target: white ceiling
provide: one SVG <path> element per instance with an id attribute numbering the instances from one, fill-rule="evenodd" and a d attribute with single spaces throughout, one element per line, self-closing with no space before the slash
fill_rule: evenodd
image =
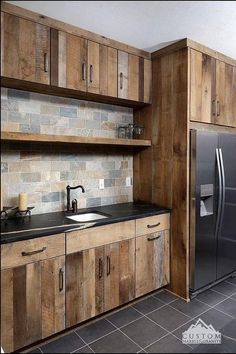
<path id="1" fill-rule="evenodd" d="M 153 51 L 162 47 L 174 41 L 187 37 L 236 59 L 236 1 L 9 1 L 9 2 L 31 10 L 63 21 L 134 46 L 149 51 Z"/>

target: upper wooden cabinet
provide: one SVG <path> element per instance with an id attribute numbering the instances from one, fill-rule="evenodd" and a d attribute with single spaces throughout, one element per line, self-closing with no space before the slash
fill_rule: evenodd
<path id="1" fill-rule="evenodd" d="M 1 17 L 2 21 L 1 26 L 1 40 L 2 44 L 1 57 L 1 61 L 2 75 L 11 78 L 46 84 L 50 84 L 50 28 L 46 26 L 5 13 L 1 13 Z"/>
<path id="2" fill-rule="evenodd" d="M 147 102 L 145 103 L 151 102 L 151 79 L 152 75 L 151 70 L 151 61 L 122 51 L 118 51 L 118 97 L 136 101 Z"/>
<path id="3" fill-rule="evenodd" d="M 193 121 L 236 127 L 236 67 L 232 65 L 227 64 L 208 55 L 195 50 L 191 49 L 190 54 L 190 119 Z"/>

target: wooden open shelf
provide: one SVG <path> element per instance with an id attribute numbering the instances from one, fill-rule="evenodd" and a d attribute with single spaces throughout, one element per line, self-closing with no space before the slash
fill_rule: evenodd
<path id="1" fill-rule="evenodd" d="M 151 146 L 151 140 L 127 139 L 110 138 L 96 137 L 90 137 L 68 136 L 59 135 L 37 134 L 28 133 L 8 132 L 1 132 L 1 140 L 4 141 L 27 142 L 32 142 L 60 144 L 72 144 L 95 145 L 114 145 L 119 146 L 142 147 L 147 147 Z"/>

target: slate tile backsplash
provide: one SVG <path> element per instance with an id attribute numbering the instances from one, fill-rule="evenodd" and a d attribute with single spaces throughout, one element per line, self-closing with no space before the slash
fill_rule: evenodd
<path id="1" fill-rule="evenodd" d="M 29 204 L 35 206 L 34 214 L 64 210 L 66 205 L 66 188 L 67 184 L 73 185 L 82 184 L 86 191 L 83 195 L 80 191 L 72 191 L 72 198 L 77 197 L 79 208 L 133 201 L 133 188 L 125 186 L 126 177 L 133 176 L 133 158 L 132 153 L 115 148 L 105 147 L 58 146 L 23 143 L 5 143 L 2 148 L 1 157 L 2 189 L 3 204 L 16 206 L 18 202 L 18 193 L 27 191 L 29 198 Z M 1 127 L 3 131 L 27 132 L 47 134 L 73 135 L 84 136 L 117 137 L 117 125 L 133 123 L 133 113 L 132 109 L 72 99 L 27 92 L 11 89 L 2 88 L 1 97 Z M 104 191 L 98 188 L 100 178 L 104 178 L 105 186 Z"/>

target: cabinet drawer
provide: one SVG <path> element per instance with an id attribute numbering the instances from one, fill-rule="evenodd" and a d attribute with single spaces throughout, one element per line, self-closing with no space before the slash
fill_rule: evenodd
<path id="1" fill-rule="evenodd" d="M 169 229 L 170 227 L 170 215 L 171 214 L 167 213 L 166 214 L 158 215 L 136 220 L 136 236 L 147 235 L 145 234 L 154 233 L 163 230 Z"/>
<path id="2" fill-rule="evenodd" d="M 106 245 L 117 241 L 121 241 L 135 237 L 135 220 L 113 224 L 76 231 L 71 232 L 66 234 L 66 253 L 68 254 L 77 252 L 82 251 L 88 249 Z"/>
<path id="3" fill-rule="evenodd" d="M 43 237 L 22 241 L 5 244 L 1 245 L 1 269 L 3 269 L 20 266 L 30 263 L 58 256 L 65 254 L 65 234 L 58 234 L 50 236 Z"/>

